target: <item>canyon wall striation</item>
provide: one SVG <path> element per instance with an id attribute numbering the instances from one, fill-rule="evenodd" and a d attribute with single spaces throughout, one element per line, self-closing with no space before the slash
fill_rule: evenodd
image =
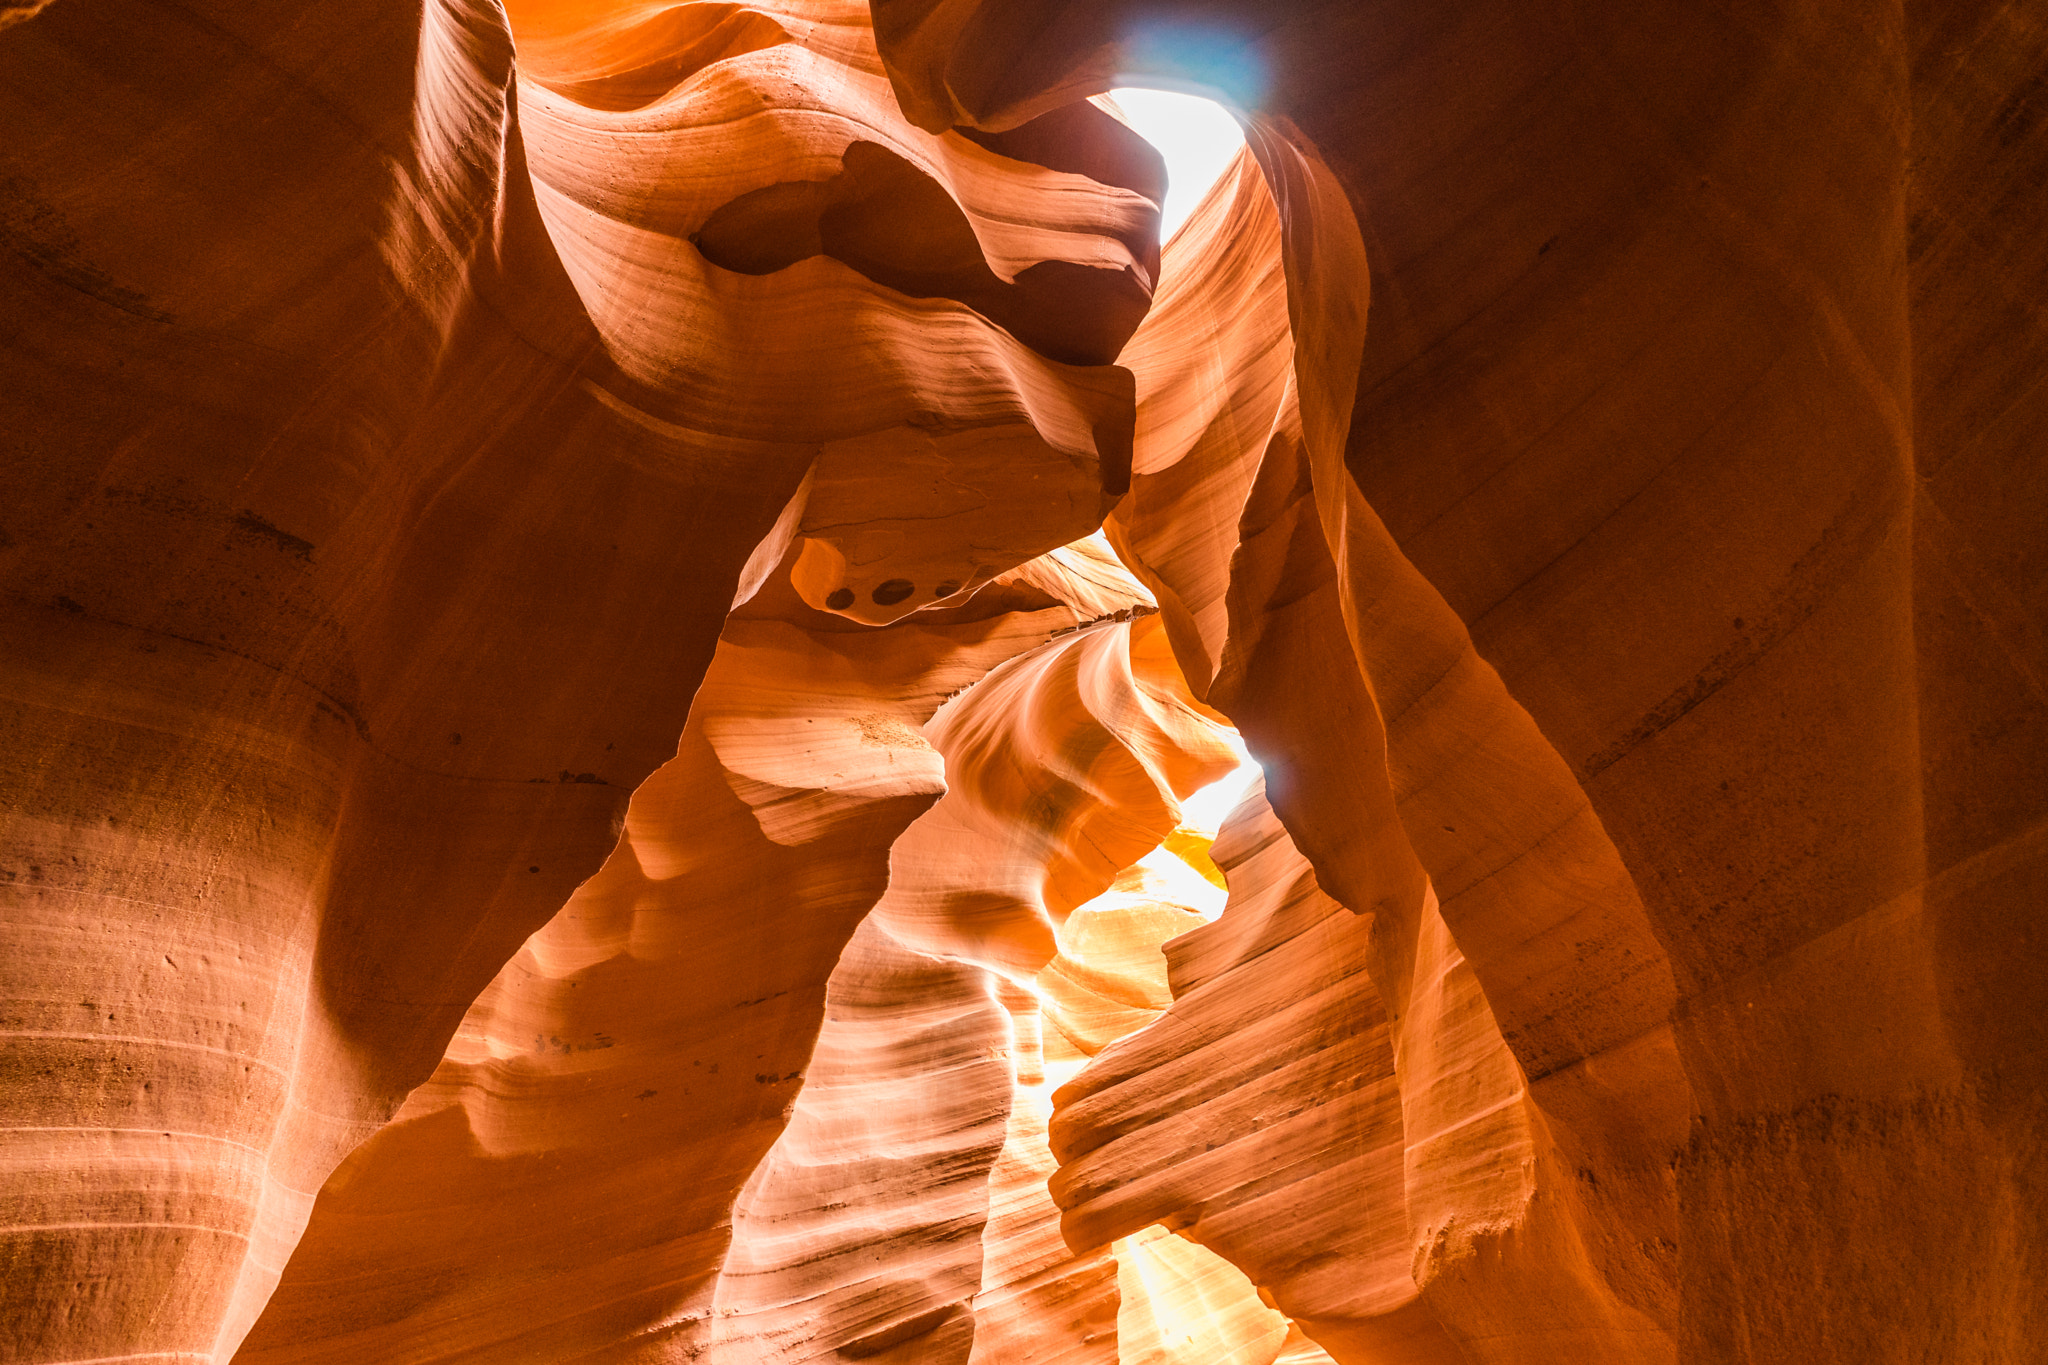
<path id="1" fill-rule="evenodd" d="M 2039 4 L 1886 5 L 1851 17 L 1807 0 L 1680 13 L 1620 4 L 989 0 L 424 0 L 423 4 L 0 2 L 0 688 L 0 1356 L 19 1361 L 872 1361 L 911 1365 L 1388 1365 L 1395 1362 L 2024 1362 L 2048 1332 L 2048 942 L 2048 790 L 2047 289 L 2048 15 Z M 1162 251 L 1159 156 L 1092 97 L 1124 83 L 1202 90 L 1241 116 L 1248 149 Z M 1216 830 L 1191 825 L 1189 798 L 1239 767 L 1242 742 L 1264 773 Z"/>

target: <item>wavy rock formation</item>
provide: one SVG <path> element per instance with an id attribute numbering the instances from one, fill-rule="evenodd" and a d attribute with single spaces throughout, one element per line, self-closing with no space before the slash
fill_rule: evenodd
<path id="1" fill-rule="evenodd" d="M 1180 686 L 1156 616 L 1071 631 L 1000 667 L 941 709 L 922 733 L 944 758 L 948 791 L 894 843 L 888 888 L 835 969 L 812 1068 L 786 1131 L 734 1210 L 733 1240 L 717 1288 L 710 1357 L 730 1361 L 815 1358 L 1119 1360 L 1116 1283 L 1103 1256 L 1073 1256 L 1052 1236 L 1057 1216 L 1043 1189 L 998 1211 L 997 1164 L 1046 1173 L 1036 1041 L 1047 1029 L 1024 985 L 1052 970 L 1084 904 L 1175 826 L 1181 797 L 1230 769 L 1235 754 Z M 1020 1301 L 1054 1307 L 1056 1320 L 1014 1321 Z M 996 1320 L 989 1341 L 979 1331 L 985 1299 Z"/>
<path id="2" fill-rule="evenodd" d="M 1230 549 L 1231 589 L 1248 589 L 1246 677 L 1289 645 L 1273 606 L 1306 609 L 1304 570 L 1252 577 L 1256 534 L 1283 534 L 1334 569 L 1335 617 L 1294 648 L 1349 644 L 1325 676 L 1337 694 L 1363 685 L 1352 755 L 1371 759 L 1383 731 L 1391 801 L 1367 792 L 1348 821 L 1315 764 L 1329 750 L 1328 708 L 1291 717 L 1286 698 L 1202 691 L 1186 625 L 1175 634 L 1197 690 L 1244 728 L 1320 884 L 1391 930 L 1391 960 L 1377 973 L 1396 1018 L 1426 945 L 1418 871 L 1435 883 L 1444 924 L 1482 989 L 1554 1145 L 1541 1180 L 1568 1215 L 1597 1275 L 1579 1287 L 1588 1330 L 1620 1351 L 1691 1359 L 1907 1358 L 1922 1350 L 2019 1359 L 2030 1319 L 1980 1297 L 2006 1255 L 2039 1264 L 2038 1223 L 1988 1212 L 2033 1189 L 2013 1076 L 2037 1076 L 2041 1050 L 1992 1022 L 1980 940 L 2008 964 L 2040 962 L 2014 933 L 2018 889 L 2040 869 L 2032 816 L 1978 809 L 1951 764 L 1969 747 L 1964 716 L 2013 738 L 2037 766 L 2038 636 L 2014 633 L 2018 560 L 1978 571 L 1952 567 L 1997 541 L 1988 492 L 2025 463 L 2009 433 L 1978 422 L 1926 426 L 1907 341 L 1929 329 L 1945 340 L 2005 291 L 1977 266 L 1993 258 L 2036 279 L 2042 255 L 2017 243 L 2019 186 L 2039 187 L 2038 143 L 2014 136 L 2015 70 L 2040 69 L 2039 27 L 1988 7 L 1937 21 L 1911 9 L 1843 31 L 1816 6 L 1678 22 L 1603 5 L 1556 25 L 1511 4 L 1189 12 L 1194 39 L 1122 6 L 883 5 L 877 21 L 904 107 L 921 123 L 999 125 L 1132 72 L 1196 81 L 1255 108 L 1251 141 L 1277 202 L 1300 417 L 1299 454 L 1245 431 L 1241 446 L 1268 443 Z M 1430 1255 L 1417 1259 L 1424 1296 L 1444 1323 L 1490 1333 L 1512 1291 L 1437 1276 Z M 1905 173 L 1904 131 L 1951 176 L 1965 158 L 1993 168 L 1998 210 L 1949 203 Z M 1172 544 L 1196 533 L 1185 512 L 1158 530 L 1134 511 L 1121 541 L 1145 577 L 1198 590 L 1147 538 Z M 1976 1188 L 1975 1214 L 1928 1212 L 1905 1170 L 1931 1162 Z M 1924 234 L 1967 223 L 1988 255 L 1932 256 L 1902 231 L 1909 205 Z M 1968 685 L 1942 631 L 1985 630 L 2000 663 Z M 1971 452 L 1940 500 L 1910 492 L 1916 465 L 1951 469 L 1959 438 Z M 2020 324 L 2028 358 L 2002 361 L 1977 395 L 2040 368 L 2039 327 Z M 1384 285 L 1372 328 L 1360 329 L 1365 271 L 1350 253 L 1361 238 Z M 1790 1187 L 1847 1221 L 1762 1214 Z M 1959 1329 L 1921 1305 L 1973 1304 Z M 1923 708 L 1932 705 L 1942 751 L 1923 748 Z M 1979 64 L 1962 35 L 2005 49 Z M 1946 416 L 1982 397 L 1933 399 Z"/>
<path id="3" fill-rule="evenodd" d="M 979 1365 L 2029 1361 L 2048 1332 L 2048 1042 L 2039 905 L 2048 889 L 2048 563 L 2043 563 L 2048 16 L 2040 2 L 1714 7 L 1131 0 L 421 0 L 420 5 L 0 0 L 0 1178 L 0 1356 L 12 1361 L 861 1360 Z M 1242 116 L 1249 150 L 1162 253 L 1160 158 L 1090 98 L 1124 82 L 1208 91 Z M 1238 762 L 1232 726 L 1266 773 L 1206 851 L 1178 806 Z"/>
<path id="4" fill-rule="evenodd" d="M 833 965 L 887 883 L 889 845 L 944 789 L 942 761 L 917 730 L 947 695 L 1076 616 L 1032 590 L 988 588 L 967 607 L 873 631 L 806 608 L 783 581 L 731 615 L 675 757 L 635 793 L 614 855 L 510 961 L 469 1012 L 434 1077 L 328 1181 L 292 1262 L 239 1359 L 443 1359 L 490 1349 L 511 1358 L 571 1356 L 630 1343 L 650 1349 L 699 1325 L 735 1197 L 777 1136 L 807 1070 Z"/>
<path id="5" fill-rule="evenodd" d="M 1216 849 L 1233 889 L 1223 917 L 1174 941 L 1168 951 L 1175 998 L 1158 1025 L 1113 1046 L 1059 1091 L 1051 1135 L 1062 1166 L 1052 1183 L 1071 1239 L 1084 1246 L 1168 1222 L 1240 1266 L 1327 1345 L 1345 1336 L 1392 1359 L 1463 1358 L 1418 1305 L 1410 1265 L 1401 1098 L 1384 1010 L 1367 969 L 1372 924 L 1324 896 L 1261 796 L 1234 814 Z"/>
<path id="6" fill-rule="evenodd" d="M 1198 1050 L 1276 1002 L 1312 997 L 1359 970 L 1356 1039 L 1329 1046 L 1314 1016 L 1250 1042 L 1241 1088 L 1179 1133 L 1164 1124 L 1093 1156 L 1055 1185 L 1082 1242 L 1197 1209 L 1217 1240 L 1326 1345 L 1362 1361 L 1389 1350 L 1421 1359 L 1522 1358 L 1530 1334 L 1605 1358 L 1667 1354 L 1652 1312 L 1668 1295 L 1669 1174 L 1643 1155 L 1678 1143 L 1684 1086 L 1667 1038 L 1625 1031 L 1653 1005 L 1662 963 L 1625 873 L 1536 734 L 1489 673 L 1447 661 L 1430 708 L 1388 727 L 1387 677 L 1362 669 L 1324 519 L 1366 515 L 1353 496 L 1323 506 L 1303 425 L 1274 202 L 1249 155 L 1176 240 L 1158 307 L 1128 353 L 1140 375 L 1141 465 L 1109 528 L 1130 561 L 1157 589 L 1180 658 L 1209 701 L 1239 720 L 1254 751 L 1282 776 L 1272 799 L 1322 876 L 1370 920 L 1346 932 L 1341 917 L 1307 940 L 1291 920 L 1336 909 L 1310 875 L 1286 912 L 1259 903 L 1308 869 L 1258 870 L 1217 929 L 1288 944 L 1291 953 L 1259 960 L 1269 985 L 1239 981 L 1179 1008 L 1224 1013 L 1178 1047 Z M 1535 841 L 1488 878 L 1451 866 L 1491 938 L 1455 940 L 1410 830 L 1433 802 L 1446 802 L 1491 841 Z M 1555 1057 L 1545 1091 L 1531 1092 L 1507 1035 L 1517 1007 L 1567 1058 L 1601 1057 L 1600 1087 L 1628 1102 L 1587 1110 L 1572 1091 L 1585 1080 Z M 1404 775 L 1404 766 L 1429 765 L 1452 736 L 1465 746 L 1459 783 L 1514 770 L 1519 784 L 1465 799 Z M 1405 655 L 1432 648 L 1454 661 L 1461 632 L 1430 642 L 1431 596 L 1411 575 L 1399 642 Z M 1301 1235 L 1298 1204 L 1338 1198 L 1358 1201 L 1390 1218 L 1381 1230 L 1348 1219 L 1319 1238 Z M 1271 1169 L 1301 1162 L 1346 1168 L 1228 1221 L 1225 1209 L 1275 1194 Z M 1151 1103 L 1100 1134 L 1083 1123 L 1068 1152 L 1075 1157 L 1161 1116 Z M 1484 1304 L 1546 1303 L 1545 1320 L 1487 1317 Z M 1178 1049 L 1148 1033 L 1139 1068 L 1170 1067 Z M 1234 1124 L 1260 1129 L 1259 1156 L 1225 1151 Z M 1400 593 L 1399 565 L 1380 564 L 1375 590 Z M 1237 524 L 1183 508 L 1237 505 Z M 1199 1089 L 1168 1104 L 1205 1106 L 1221 1097 Z M 1558 952 L 1570 934 L 1575 971 L 1561 979 Z M 1125 1184 L 1144 1195 L 1120 1209 L 1108 1192 Z M 1372 1020 L 1389 1013 L 1392 1037 L 1374 1040 Z M 1357 1098 L 1326 1113 L 1332 1086 Z M 1385 1046 L 1384 1068 L 1352 1050 Z M 1293 1061 L 1304 1050 L 1296 1075 L 1260 1074 Z"/>
<path id="7" fill-rule="evenodd" d="M 9 1022 L 33 1105 L 20 1106 L 11 1224 L 12 1353 L 24 1359 L 230 1352 L 266 1301 L 327 1173 L 424 1079 L 472 998 L 605 856 L 628 793 L 670 753 L 725 616 L 797 544 L 796 581 L 822 608 L 873 621 L 933 602 L 1093 529 L 1128 464 L 1127 372 L 1048 359 L 952 297 L 911 298 L 823 257 L 764 277 L 725 271 L 686 241 L 722 205 L 874 136 L 968 197 L 1010 270 L 1034 252 L 1078 268 L 1039 288 L 1043 306 L 1092 307 L 1096 277 L 1139 278 L 1127 248 L 1153 210 L 1134 192 L 921 133 L 896 120 L 858 8 L 788 19 L 802 42 L 672 23 L 668 95 L 630 108 L 621 86 L 652 77 L 614 15 L 437 4 L 365 25 L 343 11 L 107 16 L 63 6 L 8 30 L 10 313 L 38 322 L 40 343 L 15 348 L 9 426 L 29 442 L 8 510 L 11 694 Z M 1070 210 L 1003 227 L 1003 179 L 1060 190 Z M 1101 121 L 1079 143 L 1095 168 L 1146 158 Z M 1020 476 L 1035 490 L 1021 512 L 988 491 Z M 143 139 L 156 145 L 144 172 L 112 173 Z M 646 154 L 590 178 L 624 138 Z M 921 360 L 938 338 L 959 363 L 935 372 Z M 540 82 L 602 85 L 587 105 Z M 837 92 L 831 109 L 804 99 L 799 77 Z M 160 37 L 108 49 L 111 30 Z M 512 76 L 515 37 L 535 74 Z"/>

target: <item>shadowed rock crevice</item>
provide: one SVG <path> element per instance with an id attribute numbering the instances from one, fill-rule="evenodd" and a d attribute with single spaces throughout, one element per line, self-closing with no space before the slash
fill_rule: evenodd
<path id="1" fill-rule="evenodd" d="M 322 0 L 0 4 L 0 1359 L 321 1365 L 1329 1365 L 2033 1365 L 2048 1334 L 2047 997 L 2048 793 L 2048 359 L 2044 0 L 1646 7 L 1631 0 L 1289 0 Z M 1095 98 L 1130 85 L 1209 92 L 1242 126 L 1245 152 L 1162 251 L 1163 164 Z M 1189 815 L 1248 752 L 1265 776 L 1227 815 Z"/>
<path id="2" fill-rule="evenodd" d="M 885 287 L 914 298 L 948 298 L 964 303 L 1046 357 L 1076 366 L 1112 364 L 1148 308 L 1157 259 L 1156 228 L 1149 249 L 1141 231 L 1123 240 L 1137 260 L 1151 263 L 1112 271 L 1063 261 L 1040 261 L 1004 280 L 990 268 L 971 223 L 943 186 L 901 157 L 874 143 L 856 140 L 843 153 L 843 170 L 828 181 L 781 182 L 743 195 L 717 210 L 691 240 L 711 263 L 740 273 L 767 276 L 813 256 L 829 256 Z"/>

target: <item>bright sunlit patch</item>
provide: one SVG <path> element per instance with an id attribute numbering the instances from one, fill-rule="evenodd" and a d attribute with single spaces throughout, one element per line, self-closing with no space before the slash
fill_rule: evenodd
<path id="1" fill-rule="evenodd" d="M 1208 880 L 1189 863 L 1162 845 L 1143 857 L 1136 866 L 1145 873 L 1142 893 L 1162 901 L 1188 909 L 1212 921 L 1220 916 L 1227 903 L 1227 890 Z"/>
<path id="2" fill-rule="evenodd" d="M 1239 754 L 1238 767 L 1223 778 L 1201 789 L 1182 802 L 1181 825 L 1213 838 L 1226 818 L 1263 772 L 1233 732 L 1227 732 Z"/>
<path id="3" fill-rule="evenodd" d="M 1169 187 L 1162 213 L 1161 241 L 1169 239 L 1231 162 L 1245 141 L 1237 121 L 1218 104 L 1197 96 L 1147 89 L 1119 88 L 1110 95 L 1133 129 L 1159 150 L 1166 162 Z"/>

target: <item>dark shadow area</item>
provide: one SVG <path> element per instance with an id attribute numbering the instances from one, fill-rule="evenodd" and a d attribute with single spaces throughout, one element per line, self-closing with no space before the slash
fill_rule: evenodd
<path id="1" fill-rule="evenodd" d="M 828 180 L 782 182 L 740 196 L 716 211 L 691 240 L 711 263 L 739 273 L 765 276 L 817 255 L 830 256 L 879 284 L 913 298 L 949 298 L 970 307 L 1049 359 L 1076 365 L 1105 365 L 1113 362 L 1150 307 L 1152 283 L 1131 269 L 1111 270 L 1047 260 L 1020 271 L 1014 283 L 1006 283 L 991 270 L 965 213 L 941 184 L 900 156 L 876 143 L 857 140 L 843 153 L 841 173 Z M 1142 159 L 1089 155 L 1083 143 L 1073 161 L 1099 163 L 1105 172 L 1141 179 Z M 1156 278 L 1156 230 L 1150 243 L 1126 243 Z"/>

